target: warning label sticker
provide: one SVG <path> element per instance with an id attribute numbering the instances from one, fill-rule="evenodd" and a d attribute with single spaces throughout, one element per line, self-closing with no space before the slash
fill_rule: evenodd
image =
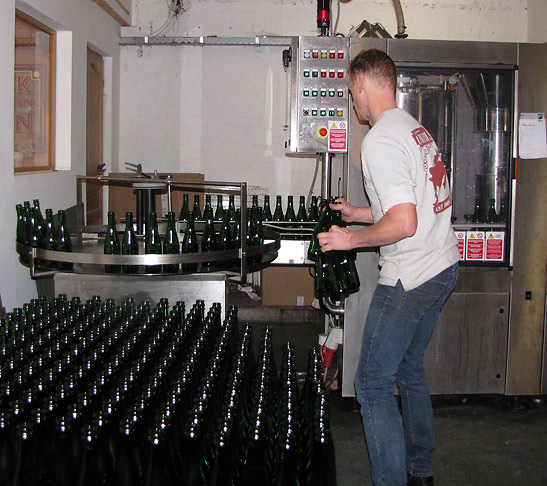
<path id="1" fill-rule="evenodd" d="M 485 261 L 503 261 L 504 253 L 504 239 L 505 235 L 504 232 L 488 232 L 486 236 L 486 240 Z"/>
<path id="2" fill-rule="evenodd" d="M 336 151 L 347 151 L 347 122 L 344 120 L 337 121 L 329 121 L 328 124 L 329 132 L 328 136 L 329 144 L 329 151 L 335 152 Z"/>

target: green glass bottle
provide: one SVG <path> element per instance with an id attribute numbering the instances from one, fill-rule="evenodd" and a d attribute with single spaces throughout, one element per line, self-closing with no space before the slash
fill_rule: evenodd
<path id="1" fill-rule="evenodd" d="M 158 229 L 156 212 L 154 211 L 150 213 L 148 221 L 146 228 L 145 241 L 145 254 L 162 254 L 162 249 L 160 237 Z M 146 273 L 161 273 L 162 265 L 146 265 Z"/>
<path id="2" fill-rule="evenodd" d="M 237 220 L 236 210 L 235 205 L 235 196 L 233 195 L 229 195 L 229 205 L 228 209 L 229 219 L 231 223 L 235 223 Z"/>
<path id="3" fill-rule="evenodd" d="M 307 214 L 305 202 L 305 196 L 300 196 L 299 199 L 299 207 L 296 219 L 298 223 L 302 223 L 307 222 Z M 302 228 L 306 226 L 301 224 L 297 227 Z"/>
<path id="4" fill-rule="evenodd" d="M 282 196 L 277 194 L 276 199 L 276 204 L 273 216 L 273 221 L 277 222 L 281 222 L 285 220 L 285 219 L 282 207 Z"/>
<path id="5" fill-rule="evenodd" d="M 252 197 L 252 201 L 251 210 L 252 214 L 255 219 L 257 218 L 259 205 L 258 204 L 258 195 L 253 195 Z"/>
<path id="6" fill-rule="evenodd" d="M 201 241 L 201 251 L 202 253 L 215 251 L 218 250 L 218 238 L 215 229 L 213 220 L 212 211 L 208 215 L 205 224 Z M 201 264 L 207 267 L 211 266 L 215 264 L 214 262 L 204 262 Z"/>
<path id="7" fill-rule="evenodd" d="M 215 216 L 214 217 L 215 221 L 223 221 L 224 217 L 223 200 L 223 196 L 221 195 L 217 195 L 217 203 L 216 207 Z"/>
<path id="8" fill-rule="evenodd" d="M 224 212 L 224 216 L 222 222 L 221 228 L 219 234 L 219 250 L 228 251 L 234 249 L 234 240 L 229 219 L 228 212 Z M 232 266 L 232 261 L 223 261 L 222 264 L 224 266 Z"/>
<path id="9" fill-rule="evenodd" d="M 178 219 L 183 222 L 187 222 L 190 213 L 189 202 L 189 196 L 186 192 L 183 195 L 183 202 L 179 215 Z"/>
<path id="10" fill-rule="evenodd" d="M 212 207 L 212 199 L 210 194 L 206 194 L 208 195 L 205 195 L 205 205 L 203 215 L 203 219 L 205 220 L 209 219 L 213 220 L 214 219 L 214 215 Z"/>
<path id="11" fill-rule="evenodd" d="M 40 208 L 40 204 L 38 199 L 34 199 L 33 201 L 33 205 L 36 213 L 35 216 L 37 221 L 39 225 L 42 230 L 43 235 L 45 238 L 45 231 L 46 227 L 45 226 L 45 222 Z"/>
<path id="12" fill-rule="evenodd" d="M 289 194 L 288 198 L 287 209 L 285 214 L 285 218 L 284 220 L 289 223 L 293 223 L 296 222 L 296 215 L 294 209 L 293 196 Z M 292 228 L 296 225 L 292 224 L 287 225 L 288 228 Z"/>
<path id="13" fill-rule="evenodd" d="M 192 211 L 192 214 L 194 221 L 201 220 L 202 220 L 202 216 L 200 198 L 199 194 L 195 194 L 194 197 L 194 203 Z"/>
<path id="14" fill-rule="evenodd" d="M 126 219 L 124 232 L 122 242 L 122 255 L 138 255 L 138 245 L 136 236 L 134 231 L 133 222 L 133 212 L 126 212 Z M 140 270 L 138 265 L 122 265 L 122 269 L 123 273 L 136 273 Z"/>
<path id="15" fill-rule="evenodd" d="M 263 212 L 262 208 L 258 208 L 256 217 L 252 217 L 252 224 L 250 228 L 252 232 L 250 240 L 250 246 L 259 246 L 263 245 L 264 241 L 263 222 Z M 253 264 L 261 263 L 261 255 L 254 255 L 251 260 Z"/>
<path id="16" fill-rule="evenodd" d="M 309 210 L 308 217 L 308 221 L 312 222 L 316 222 L 319 220 L 318 203 L 317 196 L 312 196 L 311 203 Z"/>
<path id="17" fill-rule="evenodd" d="M 55 250 L 56 240 L 55 242 L 56 228 L 54 223 L 53 214 L 53 210 L 49 207 L 45 212 L 46 216 L 45 218 L 46 232 L 44 240 L 44 248 L 47 250 Z M 48 266 L 52 268 L 56 268 L 56 262 L 52 261 L 48 261 Z"/>
<path id="18" fill-rule="evenodd" d="M 190 214 L 187 224 L 182 244 L 182 253 L 185 254 L 197 253 L 199 250 L 197 237 L 194 225 L 194 219 L 192 214 Z M 186 272 L 193 272 L 197 271 L 198 265 L 197 263 L 182 263 L 182 270 Z"/>
<path id="19" fill-rule="evenodd" d="M 104 254 L 109 255 L 119 255 L 121 252 L 120 244 L 116 230 L 115 212 L 109 211 L 107 214 L 107 226 L 104 241 Z M 105 272 L 110 273 L 119 273 L 121 270 L 121 265 L 117 265 L 107 264 L 105 267 Z"/>
<path id="20" fill-rule="evenodd" d="M 30 223 L 31 231 L 28 240 L 28 245 L 34 248 L 45 248 L 45 241 L 43 235 L 42 228 L 38 220 L 36 208 L 32 207 L 30 210 Z M 42 261 L 38 259 L 35 259 L 35 265 L 41 265 Z"/>
<path id="21" fill-rule="evenodd" d="M 180 246 L 175 224 L 175 212 L 167 212 L 167 225 L 166 232 L 163 244 L 163 254 L 180 254 Z M 179 269 L 179 264 L 164 264 L 163 267 L 163 271 L 169 273 L 178 273 Z"/>
<path id="22" fill-rule="evenodd" d="M 270 196 L 265 194 L 264 198 L 263 219 L 265 221 L 272 221 L 272 214 L 270 204 Z"/>
<path id="23" fill-rule="evenodd" d="M 63 252 L 72 252 L 72 244 L 69 232 L 67 226 L 66 221 L 65 210 L 58 210 L 58 225 L 56 241 L 56 246 L 55 250 Z M 57 267 L 61 270 L 72 270 L 73 266 L 73 262 L 58 262 Z"/>
<path id="24" fill-rule="evenodd" d="M 24 216 L 24 210 L 22 204 L 17 204 L 16 207 L 17 218 L 16 237 L 16 241 L 22 244 L 27 244 L 28 238 L 26 232 L 26 224 Z"/>

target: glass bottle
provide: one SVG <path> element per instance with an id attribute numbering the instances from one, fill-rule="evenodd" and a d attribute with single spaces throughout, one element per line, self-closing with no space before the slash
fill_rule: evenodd
<path id="1" fill-rule="evenodd" d="M 167 225 L 166 232 L 163 244 L 163 254 L 180 254 L 180 248 L 179 241 L 175 225 L 175 212 L 167 212 Z M 179 270 L 179 264 L 164 264 L 163 267 L 163 271 L 169 273 L 177 273 Z"/>
<path id="2" fill-rule="evenodd" d="M 182 254 L 198 253 L 198 242 L 196 233 L 194 225 L 194 219 L 192 214 L 190 214 L 187 224 L 182 244 Z M 193 272 L 197 271 L 198 265 L 197 263 L 182 263 L 182 270 L 186 272 Z"/>
<path id="3" fill-rule="evenodd" d="M 192 213 L 194 221 L 201 220 L 202 216 L 200 198 L 199 194 L 195 194 L 194 197 L 194 203 L 192 211 Z"/>
<path id="4" fill-rule="evenodd" d="M 282 196 L 277 194 L 276 199 L 276 204 L 273 216 L 273 221 L 277 222 L 281 222 L 285 220 L 283 211 L 282 206 Z"/>
<path id="5" fill-rule="evenodd" d="M 233 195 L 229 195 L 229 205 L 228 209 L 229 219 L 231 223 L 235 223 L 237 220 L 236 216 L 235 200 L 235 196 Z"/>
<path id="6" fill-rule="evenodd" d="M 66 223 L 66 218 L 64 210 L 58 210 L 58 225 L 56 241 L 56 251 L 67 252 L 72 252 L 72 244 Z M 63 262 L 59 261 L 56 266 L 61 270 L 70 270 L 74 267 L 72 262 Z"/>
<path id="7" fill-rule="evenodd" d="M 316 222 L 319 220 L 318 203 L 317 196 L 312 196 L 311 203 L 308 215 L 308 221 L 312 222 Z"/>
<path id="8" fill-rule="evenodd" d="M 38 222 L 40 227 L 42 228 L 43 235 L 45 238 L 45 222 L 40 208 L 40 204 L 38 199 L 34 199 L 33 201 L 33 205 L 36 213 L 35 216 Z"/>
<path id="9" fill-rule="evenodd" d="M 494 198 L 490 199 L 490 205 L 488 214 L 487 219 L 487 223 L 496 223 L 498 220 L 498 216 L 496 212 L 496 202 Z"/>
<path id="10" fill-rule="evenodd" d="M 156 212 L 154 211 L 150 213 L 146 229 L 145 240 L 145 254 L 161 254 L 162 250 L 160 237 L 158 229 Z M 162 266 L 160 265 L 146 265 L 146 273 L 160 273 Z"/>
<path id="11" fill-rule="evenodd" d="M 45 240 L 44 245 L 45 243 L 45 249 L 50 250 L 55 250 L 55 238 L 56 230 L 53 217 L 53 209 L 49 208 L 45 210 L 46 216 L 45 221 L 46 229 Z"/>
<path id="12" fill-rule="evenodd" d="M 107 226 L 105 235 L 104 240 L 104 254 L 109 255 L 119 255 L 121 252 L 120 244 L 116 230 L 115 212 L 109 211 L 107 214 Z M 121 265 L 105 264 L 105 272 L 110 273 L 119 273 L 121 270 Z"/>
<path id="13" fill-rule="evenodd" d="M 272 221 L 272 214 L 270 204 L 270 196 L 265 194 L 264 198 L 263 219 L 265 221 Z"/>
<path id="14" fill-rule="evenodd" d="M 219 234 L 219 250 L 226 251 L 234 249 L 234 241 L 230 223 L 229 218 L 228 212 L 224 212 L 221 228 Z M 232 262 L 230 261 L 223 261 L 223 265 L 227 266 L 231 266 Z"/>
<path id="15" fill-rule="evenodd" d="M 16 236 L 16 241 L 22 244 L 27 244 L 28 240 L 26 229 L 26 224 L 24 216 L 24 210 L 22 204 L 16 204 L 17 219 Z"/>
<path id="16" fill-rule="evenodd" d="M 299 199 L 299 207 L 296 219 L 298 223 L 307 222 L 307 214 L 305 202 L 305 196 L 300 196 Z M 298 225 L 299 229 L 305 227 L 305 225 Z"/>
<path id="17" fill-rule="evenodd" d="M 189 204 L 189 195 L 185 192 L 183 195 L 183 203 L 179 214 L 178 219 L 183 222 L 187 222 L 188 221 L 188 217 L 190 213 Z"/>
<path id="18" fill-rule="evenodd" d="M 207 216 L 201 240 L 201 253 L 217 251 L 218 247 L 218 238 L 215 229 L 213 219 L 212 210 Z M 215 264 L 215 262 L 203 262 L 202 265 L 206 266 L 210 266 Z"/>
<path id="19" fill-rule="evenodd" d="M 209 219 L 213 220 L 214 216 L 212 206 L 212 199 L 210 194 L 206 194 L 205 197 L 205 205 L 203 215 L 203 219 L 205 220 Z"/>
<path id="20" fill-rule="evenodd" d="M 134 231 L 133 222 L 133 212 L 126 212 L 126 219 L 124 233 L 122 241 L 122 255 L 138 255 L 138 245 L 136 236 Z M 136 273 L 140 270 L 138 265 L 122 265 L 122 269 L 123 273 Z"/>
<path id="21" fill-rule="evenodd" d="M 217 195 L 217 203 L 214 217 L 215 221 L 223 221 L 224 216 L 223 201 L 223 196 L 221 195 Z"/>
<path id="22" fill-rule="evenodd" d="M 288 198 L 287 209 L 285 215 L 285 219 L 283 219 L 287 222 L 292 223 L 296 221 L 296 215 L 294 209 L 293 196 L 289 194 Z M 291 224 L 286 227 L 291 228 L 295 225 Z"/>

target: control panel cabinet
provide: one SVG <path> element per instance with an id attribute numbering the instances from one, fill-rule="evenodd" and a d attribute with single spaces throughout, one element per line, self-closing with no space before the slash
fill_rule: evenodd
<path id="1" fill-rule="evenodd" d="M 290 100 L 290 137 L 286 144 L 287 154 L 347 153 L 348 143 L 349 100 L 347 83 L 349 60 L 349 43 L 347 38 L 325 37 L 294 37 L 291 48 L 291 88 L 289 92 Z"/>

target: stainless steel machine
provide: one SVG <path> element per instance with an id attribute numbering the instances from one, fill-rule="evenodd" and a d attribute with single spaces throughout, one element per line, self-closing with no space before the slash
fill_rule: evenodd
<path id="1" fill-rule="evenodd" d="M 541 394 L 547 391 L 545 364 L 545 272 L 547 260 L 547 241 L 545 203 L 538 193 L 545 184 L 545 160 L 536 168 L 537 179 L 528 176 L 529 165 L 522 163 L 516 176 L 516 118 L 519 111 L 517 92 L 530 101 L 529 91 L 543 79 L 531 75 L 531 65 L 541 60 L 533 46 L 503 43 L 480 43 L 320 37 L 294 39 L 292 45 L 291 122 L 290 139 L 286 144 L 288 153 L 316 154 L 323 158 L 323 196 L 331 196 L 330 187 L 337 174 L 333 174 L 332 157 L 342 161 L 343 195 L 356 205 L 368 205 L 363 189 L 360 159 L 360 143 L 369 128 L 356 120 L 345 86 L 347 74 L 342 64 L 332 64 L 339 53 L 354 55 L 363 49 L 374 48 L 386 51 L 394 60 L 398 69 L 397 103 L 423 124 L 437 142 L 453 191 L 453 226 L 459 241 L 462 266 L 459 280 L 441 315 L 437 328 L 426 353 L 426 364 L 432 392 L 446 394 L 467 393 Z M 374 251 L 362 251 L 358 259 L 361 282 L 360 292 L 349 297 L 334 310 L 343 327 L 343 356 L 342 391 L 345 396 L 354 395 L 353 379 L 359 354 L 364 319 L 376 281 L 378 257 Z M 346 149 L 333 148 L 329 141 L 337 139 L 339 133 L 330 134 L 338 111 L 348 116 Z M 527 111 L 545 111 L 545 97 L 528 106 Z M 320 73 L 331 73 L 344 82 L 333 86 Z M 523 226 L 527 218 L 534 226 Z M 543 70 L 547 69 L 543 50 Z M 329 98 L 329 92 L 342 94 Z"/>

